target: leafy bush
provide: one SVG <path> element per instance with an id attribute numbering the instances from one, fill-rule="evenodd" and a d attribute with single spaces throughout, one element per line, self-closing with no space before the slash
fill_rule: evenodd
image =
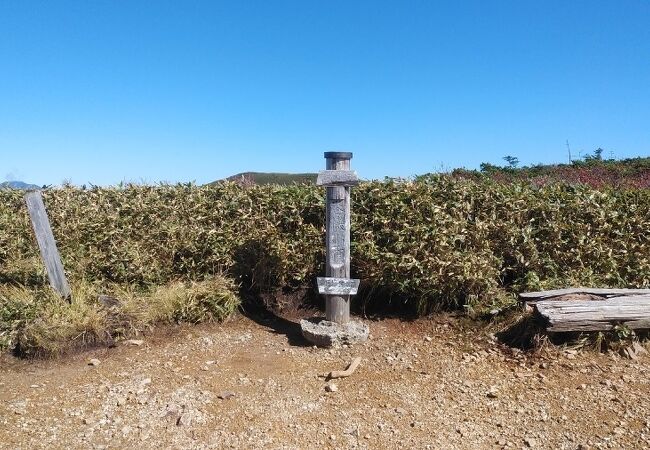
<path id="1" fill-rule="evenodd" d="M 424 312 L 443 307 L 488 307 L 503 300 L 503 292 L 586 284 L 594 286 L 650 286 L 650 189 L 618 190 L 554 184 L 539 187 L 521 183 L 504 184 L 485 179 L 470 180 L 444 176 L 427 176 L 412 180 L 363 183 L 352 190 L 352 274 L 363 279 L 366 290 L 382 300 L 398 299 Z M 222 273 L 257 293 L 311 285 L 324 268 L 324 191 L 312 186 L 239 186 L 230 182 L 210 186 L 128 186 L 83 190 L 69 187 L 45 191 L 45 200 L 66 269 L 73 280 L 130 285 L 147 290 L 176 281 L 200 282 Z M 0 281 L 41 287 L 45 280 L 21 195 L 14 191 L 0 191 Z"/>

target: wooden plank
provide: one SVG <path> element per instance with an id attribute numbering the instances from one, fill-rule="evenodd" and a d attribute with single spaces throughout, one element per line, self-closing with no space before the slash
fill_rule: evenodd
<path id="1" fill-rule="evenodd" d="M 360 280 L 358 279 L 336 278 L 318 277 L 317 282 L 319 294 L 328 295 L 357 295 Z"/>
<path id="2" fill-rule="evenodd" d="M 341 186 L 327 187 L 326 202 L 326 277 L 335 278 L 350 278 L 350 187 Z M 340 324 L 348 323 L 350 319 L 350 295 L 326 295 L 325 299 L 326 305 L 326 320 Z M 345 157 L 326 157 L 326 171 L 350 171 L 350 159 Z"/>
<path id="3" fill-rule="evenodd" d="M 319 173 L 317 178 L 316 185 L 319 186 L 353 186 L 359 184 L 359 179 L 355 171 L 347 170 L 324 170 Z"/>
<path id="4" fill-rule="evenodd" d="M 650 294 L 650 289 L 637 289 L 615 288 L 593 288 L 580 287 L 576 288 L 571 288 L 542 291 L 520 293 L 519 296 L 520 301 L 524 301 L 530 304 L 533 304 L 538 301 L 567 295 L 582 294 L 606 297 L 606 298 L 610 298 L 622 296 L 629 296 Z"/>
<path id="5" fill-rule="evenodd" d="M 639 289 L 617 288 L 598 288 L 579 287 L 575 288 L 572 288 L 520 293 L 519 297 L 524 299 L 537 298 L 546 298 L 569 294 L 581 293 L 607 296 L 640 295 L 650 294 L 650 289 Z"/>
<path id="6" fill-rule="evenodd" d="M 604 301 L 579 300 L 565 301 L 541 300 L 535 306 L 536 314 L 546 322 L 548 331 L 553 332 L 584 331 L 605 331 L 613 329 L 619 323 L 633 329 L 650 329 L 650 295 L 636 295 L 611 298 Z"/>
<path id="7" fill-rule="evenodd" d="M 25 199 L 33 228 L 43 261 L 47 272 L 50 285 L 65 299 L 70 299 L 71 291 L 67 281 L 61 260 L 51 228 L 40 191 L 33 191 L 25 195 Z"/>

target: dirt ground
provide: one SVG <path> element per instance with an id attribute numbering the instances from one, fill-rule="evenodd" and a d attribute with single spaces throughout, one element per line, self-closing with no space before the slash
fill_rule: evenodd
<path id="1" fill-rule="evenodd" d="M 406 448 L 455 449 L 540 448 L 557 449 L 618 448 L 635 449 L 650 448 L 650 358 L 643 355 L 636 361 L 613 355 L 552 349 L 534 357 L 497 344 L 485 331 L 463 329 L 452 319 L 442 317 L 407 323 L 396 320 L 370 321 L 371 339 L 364 345 L 332 350 L 316 349 L 301 342 L 295 323 L 279 320 L 265 322 L 239 317 L 224 324 L 169 329 L 143 337 L 144 344 L 99 349 L 49 361 L 24 361 L 6 355 L 0 359 L 0 448 L 15 449 L 56 448 L 177 448 L 261 448 L 284 449 L 335 448 Z M 355 355 L 363 358 L 360 367 L 351 377 L 328 382 L 319 374 L 345 368 Z M 90 358 L 99 359 L 100 365 L 88 365 Z M 334 393 L 325 389 L 334 382 Z"/>

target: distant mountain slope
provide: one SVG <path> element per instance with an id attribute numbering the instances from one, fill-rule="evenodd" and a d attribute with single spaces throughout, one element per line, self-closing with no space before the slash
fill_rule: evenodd
<path id="1" fill-rule="evenodd" d="M 40 189 L 41 186 L 30 184 L 20 181 L 8 181 L 0 183 L 0 189 L 10 189 L 31 190 Z"/>
<path id="2" fill-rule="evenodd" d="M 317 173 L 297 173 L 299 174 L 285 173 L 257 172 L 243 172 L 227 178 L 224 180 L 246 184 L 253 184 L 264 185 L 268 184 L 287 185 L 296 183 L 301 184 L 314 184 L 317 177 Z"/>

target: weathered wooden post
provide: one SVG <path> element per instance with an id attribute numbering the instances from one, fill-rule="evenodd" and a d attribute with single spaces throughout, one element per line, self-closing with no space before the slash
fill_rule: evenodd
<path id="1" fill-rule="evenodd" d="M 61 260 L 47 215 L 40 191 L 33 191 L 25 195 L 25 199 L 32 224 L 40 251 L 47 273 L 50 284 L 54 290 L 58 292 L 64 299 L 70 300 L 71 295 L 71 291 L 65 275 Z"/>
<path id="2" fill-rule="evenodd" d="M 350 161 L 353 153 L 343 152 L 325 152 L 326 172 L 319 174 L 317 185 L 326 186 L 326 278 L 318 278 L 319 292 L 325 295 L 326 307 L 326 320 L 341 324 L 349 323 L 350 303 L 350 292 L 344 281 L 350 278 L 350 186 L 359 182 L 356 174 L 350 170 Z M 334 292 L 335 286 L 339 290 Z"/>
<path id="3" fill-rule="evenodd" d="M 326 170 L 319 173 L 316 185 L 326 187 L 326 276 L 317 279 L 319 293 L 325 295 L 326 307 L 326 319 L 318 323 L 304 320 L 301 323 L 303 334 L 306 338 L 317 345 L 326 346 L 364 341 L 368 336 L 368 327 L 362 323 L 350 321 L 350 296 L 357 293 L 360 280 L 350 279 L 350 188 L 359 182 L 357 174 L 350 169 L 350 161 L 353 155 L 349 152 L 325 152 Z"/>

